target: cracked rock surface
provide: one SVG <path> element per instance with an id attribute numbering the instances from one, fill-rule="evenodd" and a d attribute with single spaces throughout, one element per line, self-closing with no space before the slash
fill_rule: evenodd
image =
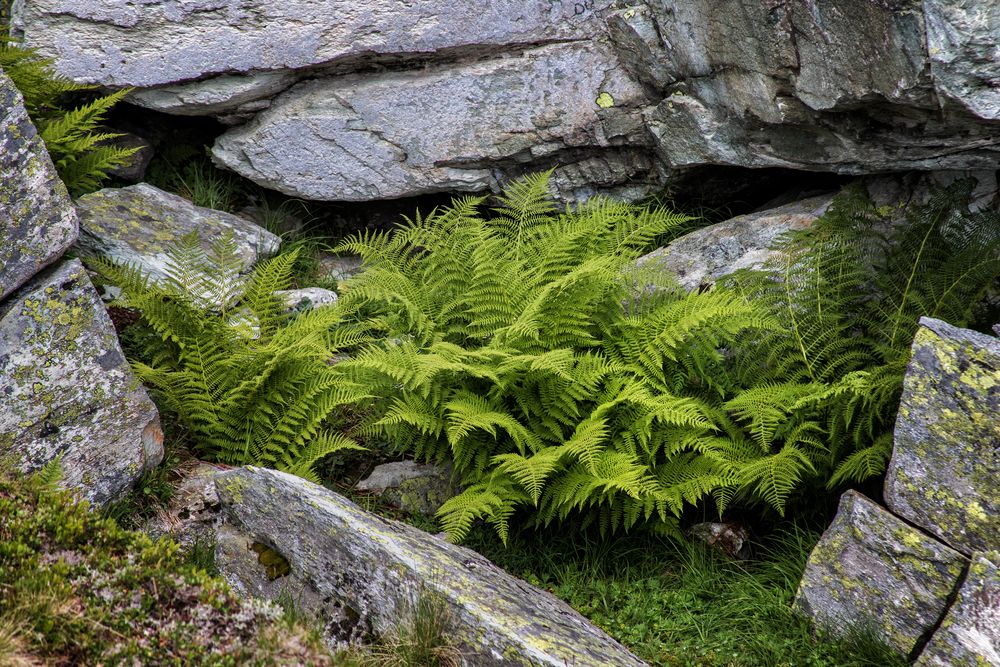
<path id="1" fill-rule="evenodd" d="M 323 613 L 332 640 L 349 638 L 370 628 L 381 633 L 406 617 L 423 595 L 442 603 L 449 617 L 451 634 L 462 650 L 464 665 L 556 665 L 636 667 L 646 664 L 552 595 L 511 576 L 480 555 L 409 526 L 364 511 L 338 494 L 296 477 L 269 469 L 245 467 L 215 477 L 223 520 L 217 557 L 220 569 L 239 591 L 275 595 L 284 589 L 308 608 Z"/>
<path id="2" fill-rule="evenodd" d="M 113 326 L 80 261 L 73 259 L 41 274 L 0 306 L 0 456 L 7 457 L 22 471 L 32 471 L 61 456 L 62 482 L 96 504 L 112 499 L 131 485 L 144 471 L 157 465 L 163 458 L 163 440 L 157 410 L 132 373 L 119 345 Z"/>

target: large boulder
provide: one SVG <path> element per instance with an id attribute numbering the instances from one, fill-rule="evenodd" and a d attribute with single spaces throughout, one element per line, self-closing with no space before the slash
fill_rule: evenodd
<path id="1" fill-rule="evenodd" d="M 568 165 L 557 171 L 553 182 L 567 198 L 588 194 L 588 185 L 612 186 L 650 170 L 652 165 L 635 150 L 647 140 L 636 108 L 644 100 L 641 89 L 616 68 L 603 47 L 587 42 L 571 42 L 531 48 L 516 56 L 420 70 L 334 77 L 302 83 L 276 99 L 269 109 L 219 138 L 212 152 L 219 163 L 266 187 L 306 199 L 353 201 L 398 198 L 443 191 L 475 191 L 497 186 L 495 169 L 528 163 L 560 162 Z"/>
<path id="2" fill-rule="evenodd" d="M 1000 553 L 995 552 L 989 555 L 976 554 L 973 558 L 967 575 L 952 606 L 916 662 L 916 667 L 1000 667 L 1000 564 Z"/>
<path id="3" fill-rule="evenodd" d="M 910 654 L 924 635 L 934 627 L 948 605 L 949 597 L 959 582 L 967 561 L 960 553 L 915 529 L 856 492 L 850 491 L 842 495 L 836 517 L 810 555 L 796 598 L 796 606 L 820 625 L 839 635 L 854 629 L 871 631 L 905 655 Z"/>
<path id="4" fill-rule="evenodd" d="M 405 512 L 434 515 L 443 504 L 458 493 L 460 489 L 453 481 L 450 468 L 431 464 L 423 464 L 410 460 L 381 464 L 375 467 L 369 475 L 355 485 L 355 490 L 376 494 Z"/>
<path id="5" fill-rule="evenodd" d="M 0 306 L 0 456 L 24 472 L 36 470 L 59 456 L 64 483 L 92 502 L 101 503 L 117 496 L 146 470 L 161 462 L 163 455 L 163 438 L 156 409 L 130 370 L 118 342 L 114 328 L 80 261 L 72 260 L 42 274 Z"/>
<path id="6" fill-rule="evenodd" d="M 97 255 L 139 267 L 155 281 L 164 281 L 168 275 L 169 249 L 186 234 L 196 232 L 201 246 L 208 252 L 223 237 L 232 236 L 243 271 L 248 271 L 259 259 L 275 253 L 281 244 L 280 238 L 244 218 L 220 211 L 196 206 L 183 197 L 163 191 L 149 184 L 140 184 L 122 188 L 108 188 L 83 196 L 76 201 L 80 225 L 80 236 L 77 246 L 83 255 Z"/>
<path id="7" fill-rule="evenodd" d="M 935 319 L 922 318 L 912 346 L 912 356 L 904 381 L 903 393 L 894 433 L 894 449 L 885 484 L 886 504 L 899 516 L 923 528 L 966 554 L 976 551 L 1000 550 L 1000 339 L 976 332 L 957 328 Z"/>
<path id="8" fill-rule="evenodd" d="M 43 143 L 26 112 L 21 95 L 7 76 L 0 71 L 0 164 L 0 301 L 25 283 L 41 269 L 57 259 L 77 238 L 77 221 L 73 206 L 65 187 L 59 179 Z"/>
<path id="9" fill-rule="evenodd" d="M 623 63 L 661 99 L 647 114 L 647 124 L 658 140 L 660 155 L 673 167 L 714 164 L 754 167 L 787 167 L 855 174 L 908 169 L 993 169 L 997 165 L 998 73 L 994 49 L 1000 29 L 1000 8 L 971 0 L 927 0 L 923 2 L 873 2 L 866 0 L 776 3 L 753 0 L 693 0 L 682 2 L 631 0 L 608 19 Z"/>
<path id="10" fill-rule="evenodd" d="M 412 527 L 367 513 L 337 494 L 289 474 L 249 466 L 216 476 L 216 485 L 222 505 L 223 528 L 216 558 L 222 572 L 241 592 L 276 595 L 281 590 L 311 611 L 322 610 L 341 639 L 370 629 L 378 634 L 391 630 L 424 596 L 441 604 L 449 622 L 450 635 L 463 653 L 463 665 L 514 665 L 640 666 L 644 663 L 555 597 L 512 577 L 475 552 L 447 542 Z"/>

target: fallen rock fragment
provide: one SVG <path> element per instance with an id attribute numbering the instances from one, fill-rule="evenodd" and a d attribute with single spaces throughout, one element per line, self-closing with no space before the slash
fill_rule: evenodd
<path id="1" fill-rule="evenodd" d="M 443 503 L 458 493 L 452 481 L 450 469 L 430 464 L 423 464 L 408 460 L 377 465 L 368 477 L 355 485 L 356 490 L 376 493 L 389 502 L 406 512 L 434 515 Z"/>

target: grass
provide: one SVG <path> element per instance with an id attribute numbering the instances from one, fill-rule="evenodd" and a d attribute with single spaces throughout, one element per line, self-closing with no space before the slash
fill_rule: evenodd
<path id="1" fill-rule="evenodd" d="M 554 593 L 651 664 L 672 666 L 779 667 L 902 667 L 907 661 L 866 632 L 857 630 L 844 639 L 815 636 L 809 622 L 794 612 L 791 603 L 809 552 L 819 537 L 817 533 L 792 523 L 776 530 L 768 541 L 756 545 L 754 560 L 739 564 L 700 545 L 646 535 L 608 541 L 586 536 L 527 534 L 514 537 L 506 550 L 489 530 L 479 530 L 467 544 L 515 575 Z"/>

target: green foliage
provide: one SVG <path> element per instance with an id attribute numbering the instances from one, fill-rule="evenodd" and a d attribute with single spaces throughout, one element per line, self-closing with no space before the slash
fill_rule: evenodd
<path id="1" fill-rule="evenodd" d="M 860 627 L 842 639 L 816 634 L 808 619 L 796 613 L 791 604 L 809 553 L 820 533 L 795 524 L 780 526 L 766 542 L 753 544 L 755 555 L 749 562 L 736 562 L 696 544 L 646 535 L 630 535 L 607 541 L 585 533 L 524 533 L 513 536 L 506 546 L 484 530 L 474 530 L 467 543 L 511 573 L 554 593 L 652 665 L 691 667 L 903 667 L 909 662 Z"/>
<path id="2" fill-rule="evenodd" d="M 47 490 L 38 479 L 16 481 L 2 474 L 0 486 L 0 665 L 72 664 L 77 665 L 276 665 L 305 664 L 321 666 L 334 664 L 315 631 L 279 622 L 280 609 L 265 603 L 238 600 L 223 583 L 184 563 L 177 545 L 120 529 L 114 522 L 73 503 L 69 492 Z"/>
<path id="3" fill-rule="evenodd" d="M 176 414 L 192 438 L 192 449 L 202 457 L 227 463 L 266 465 L 314 480 L 313 466 L 329 453 L 358 446 L 352 441 L 329 427 L 326 420 L 337 407 L 364 396 L 330 361 L 338 348 L 356 345 L 367 339 L 362 329 L 343 325 L 338 310 L 324 307 L 295 315 L 286 314 L 280 298 L 274 292 L 288 287 L 290 271 L 296 260 L 296 251 L 261 262 L 247 278 L 240 277 L 240 260 L 231 237 L 223 237 L 206 253 L 196 236 L 188 235 L 171 250 L 168 281 L 157 284 L 136 268 L 98 259 L 93 263 L 109 283 L 122 287 L 122 295 L 115 305 L 140 311 L 142 323 L 156 333 L 141 343 L 144 349 L 132 366 L 139 377 L 156 391 L 164 407 Z"/>
<path id="4" fill-rule="evenodd" d="M 117 146 L 112 141 L 122 135 L 100 131 L 100 124 L 111 108 L 125 97 L 130 91 L 126 89 L 95 98 L 72 109 L 64 107 L 67 96 L 96 90 L 95 86 L 77 84 L 55 73 L 50 59 L 40 57 L 35 50 L 16 46 L 10 39 L 0 38 L 0 67 L 22 93 L 27 111 L 38 130 L 62 180 L 72 194 L 77 195 L 97 189 L 109 169 L 125 164 L 137 149 Z"/>
<path id="5" fill-rule="evenodd" d="M 794 442 L 805 464 L 831 487 L 880 475 L 891 453 L 893 425 L 911 344 L 920 316 L 931 316 L 964 327 L 970 322 L 976 305 L 1000 276 L 1000 216 L 992 212 L 971 213 L 966 206 L 972 183 L 962 182 L 936 193 L 926 205 L 877 208 L 860 188 L 847 189 L 811 228 L 792 233 L 779 242 L 779 257 L 761 270 L 737 274 L 728 284 L 769 310 L 785 326 L 765 332 L 732 350 L 738 383 L 751 388 L 729 402 L 729 408 L 762 448 Z"/>
<path id="6" fill-rule="evenodd" d="M 669 530 L 684 507 L 712 495 L 722 506 L 740 492 L 780 504 L 806 464 L 796 450 L 774 453 L 754 447 L 741 433 L 721 402 L 730 392 L 721 347 L 774 324 L 735 293 L 719 291 L 688 295 L 634 269 L 634 260 L 653 239 L 688 219 L 664 210 L 596 199 L 575 211 L 558 212 L 547 197 L 547 173 L 510 185 L 490 219 L 479 216 L 482 199 L 463 198 L 448 208 L 403 223 L 394 233 L 365 233 L 347 241 L 338 248 L 362 255 L 367 268 L 347 285 L 340 302 L 349 312 L 367 316 L 367 326 L 384 331 L 385 339 L 342 364 L 375 399 L 367 428 L 420 458 L 451 461 L 467 490 L 441 507 L 442 527 L 458 540 L 483 517 L 505 538 L 510 517 L 519 509 L 532 509 L 538 522 L 546 523 L 579 513 L 608 531 L 650 521 Z"/>

